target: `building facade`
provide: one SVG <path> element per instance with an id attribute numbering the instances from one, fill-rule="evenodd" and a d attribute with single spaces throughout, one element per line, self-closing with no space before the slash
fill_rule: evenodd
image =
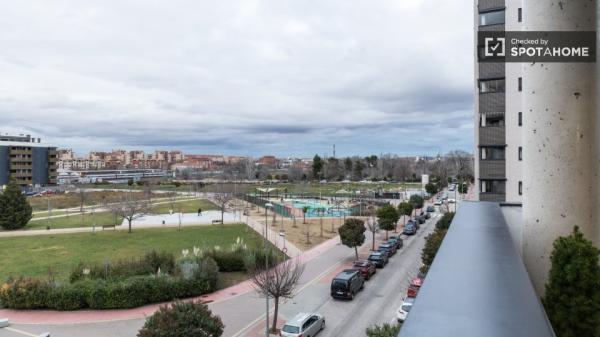
<path id="1" fill-rule="evenodd" d="M 479 200 L 520 203 L 522 199 L 523 184 L 522 180 L 522 113 L 522 86 L 523 80 L 522 63 L 489 62 L 478 62 L 478 58 L 483 54 L 483 46 L 478 45 L 477 31 L 513 31 L 522 30 L 523 19 L 522 10 L 522 0 L 476 0 L 475 5 L 475 72 L 475 159 L 475 169 L 476 189 Z"/>
<path id="2" fill-rule="evenodd" d="M 11 180 L 23 187 L 53 185 L 57 183 L 57 152 L 55 147 L 42 144 L 40 139 L 31 138 L 30 136 L 5 136 L 0 136 L 0 186 L 7 185 Z"/>

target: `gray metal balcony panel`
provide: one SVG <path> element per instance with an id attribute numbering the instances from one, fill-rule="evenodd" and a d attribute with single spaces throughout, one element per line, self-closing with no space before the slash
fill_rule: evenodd
<path id="1" fill-rule="evenodd" d="M 499 202 L 505 202 L 506 200 L 506 194 L 502 193 L 480 193 L 479 195 L 479 199 L 480 201 Z"/>
<path id="2" fill-rule="evenodd" d="M 505 6 L 505 1 L 503 0 L 479 0 L 478 5 L 478 9 L 480 12 L 493 9 L 504 8 Z"/>
<path id="3" fill-rule="evenodd" d="M 495 62 L 480 62 L 479 65 L 479 79 L 501 78 L 505 78 L 505 63 Z"/>
<path id="4" fill-rule="evenodd" d="M 506 108 L 505 98 L 506 96 L 504 92 L 498 93 L 491 93 L 479 94 L 479 113 L 494 113 L 505 112 Z"/>
<path id="5" fill-rule="evenodd" d="M 506 179 L 506 160 L 480 160 L 479 165 L 479 175 L 480 179 Z"/>
<path id="6" fill-rule="evenodd" d="M 552 337 L 554 334 L 520 257 L 515 248 L 499 205 L 495 203 L 481 202 L 462 202 L 449 230 L 440 248 L 408 317 L 401 329 L 399 337 L 446 337 L 450 336 L 471 337 L 514 337 L 518 336 L 537 337 Z"/>
<path id="7" fill-rule="evenodd" d="M 480 31 L 505 31 L 505 25 L 503 24 L 497 24 L 495 25 L 479 26 L 478 29 Z"/>
<path id="8" fill-rule="evenodd" d="M 479 145 L 483 146 L 484 145 L 506 145 L 505 132 L 505 126 L 493 126 L 491 127 L 479 127 Z"/>

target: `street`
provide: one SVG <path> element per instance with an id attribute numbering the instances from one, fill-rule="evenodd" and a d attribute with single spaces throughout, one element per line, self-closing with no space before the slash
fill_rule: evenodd
<path id="1" fill-rule="evenodd" d="M 365 329 L 370 326 L 394 321 L 396 309 L 400 306 L 403 296 L 411 277 L 415 276 L 421 263 L 420 255 L 424 242 L 424 237 L 431 231 L 440 214 L 436 213 L 423 225 L 417 234 L 404 239 L 404 247 L 395 254 L 384 269 L 379 269 L 353 301 L 334 300 L 329 296 L 330 281 L 337 273 L 350 266 L 354 258 L 354 250 L 339 243 L 306 263 L 304 272 L 294 298 L 280 303 L 279 321 L 285 321 L 299 312 L 318 312 L 326 316 L 327 327 L 318 336 L 365 336 Z M 245 337 L 264 336 L 264 322 L 265 300 L 252 291 L 214 302 L 209 304 L 210 310 L 221 317 L 226 327 L 223 336 L 228 337 Z M 51 336 L 70 337 L 86 336 L 91 337 L 133 337 L 144 323 L 144 318 L 131 320 L 62 325 L 35 325 L 21 324 L 11 325 L 10 329 L 0 329 L 0 337 L 37 336 L 44 332 L 50 332 Z M 365 258 L 371 246 L 371 233 L 366 232 L 367 240 L 358 253 Z M 381 232 L 376 235 L 380 238 L 385 238 L 385 232 Z"/>

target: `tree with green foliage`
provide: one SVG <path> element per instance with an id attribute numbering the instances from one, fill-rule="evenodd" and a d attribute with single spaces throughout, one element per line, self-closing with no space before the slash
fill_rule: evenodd
<path id="1" fill-rule="evenodd" d="M 457 184 L 457 189 L 458 193 L 462 194 L 466 194 L 468 191 L 468 185 L 467 183 Z"/>
<path id="2" fill-rule="evenodd" d="M 448 229 L 454 217 L 455 213 L 453 212 L 447 212 L 437 221 L 436 226 L 435 224 L 436 229 Z"/>
<path id="3" fill-rule="evenodd" d="M 426 192 L 430 195 L 434 195 L 438 192 L 438 188 L 437 184 L 431 182 L 427 184 L 426 183 L 425 188 Z"/>
<path id="4" fill-rule="evenodd" d="M 592 242 L 584 238 L 578 227 L 575 227 L 572 234 L 566 237 L 560 237 L 553 243 L 553 250 L 550 257 L 551 267 L 548 280 L 545 287 L 545 294 L 543 301 L 546 312 L 555 332 L 557 337 L 574 337 L 585 336 L 596 337 L 600 336 L 600 267 L 599 262 L 600 250 L 593 246 Z"/>
<path id="5" fill-rule="evenodd" d="M 413 207 L 416 213 L 416 210 L 422 208 L 424 204 L 424 199 L 420 195 L 414 194 L 410 196 L 409 201 Z"/>
<path id="6" fill-rule="evenodd" d="M 219 316 L 214 316 L 205 303 L 198 302 L 176 302 L 170 305 L 161 306 L 160 309 L 147 319 L 143 327 L 138 333 L 137 337 L 187 337 L 191 336 L 200 337 L 219 337 L 223 335 L 224 325 Z"/>
<path id="7" fill-rule="evenodd" d="M 313 178 L 318 180 L 320 178 L 324 164 L 323 160 L 322 159 L 319 155 L 315 155 L 313 159 L 312 168 L 312 170 Z"/>
<path id="8" fill-rule="evenodd" d="M 425 245 L 422 251 L 421 256 L 423 266 L 421 269 L 422 272 L 427 272 L 427 271 L 433 262 L 436 255 L 447 232 L 447 229 L 436 229 L 425 238 Z"/>
<path id="9" fill-rule="evenodd" d="M 404 221 L 406 224 L 406 216 L 411 216 L 413 209 L 413 207 L 411 203 L 409 202 L 401 202 L 398 206 L 398 212 L 400 216 L 404 216 L 405 217 L 405 221 Z"/>
<path id="10" fill-rule="evenodd" d="M 2 194 L 0 194 L 0 227 L 7 230 L 19 229 L 25 227 L 32 217 L 32 208 L 18 185 L 12 182 L 10 182 Z"/>
<path id="11" fill-rule="evenodd" d="M 389 323 L 385 323 L 381 326 L 377 325 L 367 328 L 366 331 L 367 337 L 397 337 L 400 331 L 402 323 L 397 323 L 393 325 L 387 324 Z"/>
<path id="12" fill-rule="evenodd" d="M 346 157 L 344 161 L 344 168 L 347 175 L 352 173 L 353 166 L 353 162 L 351 158 L 350 157 Z"/>
<path id="13" fill-rule="evenodd" d="M 399 219 L 399 215 L 395 207 L 389 204 L 380 207 L 377 211 L 377 216 L 380 228 L 386 231 L 386 241 L 388 238 L 388 230 L 396 230 L 396 224 Z"/>
<path id="14" fill-rule="evenodd" d="M 355 218 L 349 218 L 345 220 L 343 225 L 338 228 L 339 236 L 340 234 L 341 243 L 345 245 L 350 248 L 355 248 L 355 253 L 356 259 L 358 259 L 358 253 L 357 249 L 364 243 L 366 238 L 364 234 L 366 230 L 363 220 Z"/>

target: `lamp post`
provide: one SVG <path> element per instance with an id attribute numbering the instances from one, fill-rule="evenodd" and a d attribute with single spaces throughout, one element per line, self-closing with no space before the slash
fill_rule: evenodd
<path id="1" fill-rule="evenodd" d="M 268 228 L 267 223 L 268 219 L 267 214 L 267 208 L 274 206 L 270 203 L 265 203 L 265 235 L 263 241 L 264 245 L 265 257 L 265 272 L 267 272 L 269 268 L 268 257 L 267 243 L 268 237 Z M 265 337 L 269 337 L 269 296 L 268 292 L 265 292 L 266 304 L 265 327 Z M 267 278 L 267 282 L 269 281 Z M 267 285 L 267 289 L 269 288 Z"/>

